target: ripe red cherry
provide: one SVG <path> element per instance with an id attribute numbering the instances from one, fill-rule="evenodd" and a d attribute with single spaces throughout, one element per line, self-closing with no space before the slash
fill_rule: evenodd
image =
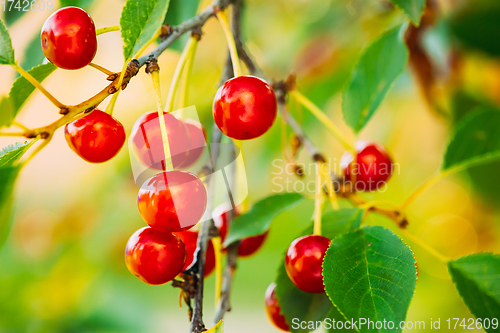
<path id="1" fill-rule="evenodd" d="M 183 120 L 183 121 L 188 130 L 190 138 L 190 148 L 184 161 L 181 166 L 182 168 L 186 168 L 191 166 L 198 161 L 202 154 L 206 145 L 206 132 L 202 125 L 198 122 L 190 119 Z"/>
<path id="2" fill-rule="evenodd" d="M 292 242 L 286 253 L 285 264 L 286 272 L 293 283 L 301 290 L 311 293 L 320 293 L 324 292 L 322 272 L 322 263 L 326 252 L 330 244 L 330 240 L 326 237 L 315 235 L 308 235 L 296 239 Z"/>
<path id="3" fill-rule="evenodd" d="M 265 241 L 268 235 L 268 230 L 262 234 L 245 238 L 241 240 L 238 249 L 238 257 L 246 257 L 250 256 L 259 250 Z M 215 225 L 219 230 L 221 238 L 221 242 L 223 243 L 225 239 L 228 232 L 228 213 L 231 209 L 229 205 L 223 204 L 213 210 L 212 216 Z"/>
<path id="4" fill-rule="evenodd" d="M 153 111 L 144 114 L 135 122 L 130 137 L 134 154 L 141 163 L 146 166 L 152 168 L 165 171 L 165 159 L 162 135 L 157 111 Z M 175 168 L 180 168 L 187 158 L 191 143 L 189 135 L 188 129 L 183 122 L 178 120 L 173 114 L 165 113 L 164 116 L 172 163 Z"/>
<path id="5" fill-rule="evenodd" d="M 191 173 L 182 171 L 172 171 L 160 173 L 149 179 L 144 183 L 139 191 L 138 198 L 138 206 L 140 214 L 148 225 L 157 230 L 177 232 L 187 230 L 199 222 L 203 215 L 207 204 L 207 193 L 204 185 L 200 179 Z"/>
<path id="6" fill-rule="evenodd" d="M 358 191 L 374 191 L 386 184 L 393 172 L 393 166 L 391 158 L 382 146 L 368 141 L 358 141 L 356 144 L 356 161 L 353 165 L 353 156 L 350 152 L 346 152 L 343 156 L 340 163 L 344 173 L 346 181 L 354 181 L 352 178 L 355 178 L 355 190 Z M 354 177 L 350 177 L 353 173 Z"/>
<path id="7" fill-rule="evenodd" d="M 276 118 L 277 110 L 277 101 L 273 90 L 270 85 L 263 80 L 253 76 L 240 76 L 226 81 L 218 90 L 215 96 L 213 104 L 213 114 L 215 122 L 221 131 L 226 135 L 234 139 L 243 140 L 253 139 L 262 135 L 270 128 Z"/>
<path id="8" fill-rule="evenodd" d="M 71 70 L 79 69 L 88 65 L 93 59 L 97 50 L 97 40 L 94 22 L 87 12 L 77 7 L 65 7 L 58 10 L 48 17 L 43 26 L 41 32 L 41 39 L 42 49 L 44 54 L 50 62 L 60 68 Z"/>
<path id="9" fill-rule="evenodd" d="M 98 110 L 94 111 L 83 117 L 68 123 L 65 127 L 65 137 L 71 149 L 77 153 L 80 157 L 89 162 L 94 163 L 101 163 L 109 160 L 119 152 L 125 142 L 126 136 L 124 128 L 120 122 L 105 112 Z"/>
<path id="10" fill-rule="evenodd" d="M 187 255 L 185 264 L 181 271 L 184 271 L 191 265 L 194 259 L 194 254 L 197 246 L 198 232 L 196 231 L 187 230 L 182 232 L 174 233 L 176 235 L 183 241 L 186 247 Z M 212 241 L 209 239 L 207 249 L 205 265 L 205 270 L 204 275 L 205 277 L 209 276 L 215 267 L 215 253 Z"/>
<path id="11" fill-rule="evenodd" d="M 125 255 L 126 265 L 130 272 L 144 282 L 153 285 L 158 285 L 163 284 L 172 280 L 181 272 L 186 260 L 186 247 L 180 238 L 169 232 L 161 232 L 148 227 L 144 227 L 135 232 L 130 238 L 126 246 Z"/>
<path id="12" fill-rule="evenodd" d="M 281 313 L 281 309 L 278 303 L 278 299 L 277 299 L 275 294 L 276 284 L 272 282 L 266 290 L 265 299 L 265 306 L 267 314 L 271 322 L 277 327 L 284 331 L 289 332 L 290 328 L 286 321 L 285 316 Z"/>

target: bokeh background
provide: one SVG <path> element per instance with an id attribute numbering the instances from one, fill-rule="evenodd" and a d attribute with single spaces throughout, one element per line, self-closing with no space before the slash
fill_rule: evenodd
<path id="1" fill-rule="evenodd" d="M 127 271 L 124 261 L 124 248 L 130 234 L 145 225 L 136 208 L 137 187 L 132 178 L 128 151 L 125 147 L 113 161 L 98 165 L 87 164 L 69 149 L 60 128 L 50 144 L 24 168 L 17 182 L 11 230 L 6 243 L 0 250 L 0 332 L 188 332 L 187 308 L 179 308 L 178 291 L 169 285 L 151 286 L 142 283 Z M 398 203 L 438 169 L 451 132 L 456 122 L 478 104 L 496 108 L 500 103 L 500 7 L 497 0 L 439 0 L 436 22 L 423 35 L 422 45 L 431 60 L 436 79 L 432 87 L 435 98 L 431 104 L 423 95 L 425 90 L 409 68 L 399 77 L 375 116 L 360 137 L 381 142 L 400 165 L 400 173 L 392 178 L 386 192 L 366 195 L 369 199 L 389 200 Z M 361 50 L 386 29 L 405 21 L 404 14 L 384 0 L 247 0 L 243 22 L 243 34 L 253 55 L 270 78 L 282 79 L 292 72 L 297 73 L 299 89 L 321 107 L 346 134 L 352 137 L 341 116 L 341 90 Z M 410 231 L 446 255 L 454 258 L 481 251 L 500 252 L 500 179 L 496 163 L 446 178 L 422 195 L 409 209 Z M 267 319 L 263 305 L 265 289 L 272 282 L 284 252 L 296 235 L 310 223 L 313 209 L 312 199 L 275 219 L 267 243 L 255 256 L 239 261 L 232 296 L 232 311 L 225 316 L 226 332 L 278 332 Z M 311 196 L 302 184 L 314 179 L 314 169 L 306 153 L 300 153 L 298 160 L 306 165 L 306 177 L 302 180 L 279 170 L 286 165 L 280 146 L 282 122 L 278 119 L 272 129 L 262 137 L 245 143 L 251 203 L 281 190 L 282 185 Z M 422 320 L 472 317 L 456 291 L 444 264 L 408 241 L 418 261 L 420 273 L 415 296 L 409 309 L 408 320 Z M 208 130 L 212 125 L 211 106 L 227 51 L 223 33 L 217 21 L 212 18 L 203 29 L 204 35 L 198 47 L 190 89 L 191 103 L 196 106 L 201 120 Z M 64 103 L 77 104 L 106 86 L 105 77 L 93 68 L 75 71 L 56 70 L 43 84 Z M 6 17 L 17 59 L 27 68 L 41 61 L 37 39 L 42 25 L 51 11 L 30 11 L 15 21 L 11 15 L 0 11 Z M 135 120 L 145 112 L 156 109 L 151 79 L 142 70 L 119 97 L 114 113 L 129 133 Z M 344 150 L 310 114 L 292 106 L 292 111 L 311 139 L 331 160 L 332 168 L 337 167 Z M 58 118 L 57 110 L 40 93 L 34 93 L 16 120 L 30 127 L 42 126 Z M 94 62 L 118 72 L 123 64 L 120 34 L 113 32 L 98 37 L 99 48 Z M 98 28 L 118 24 L 123 0 L 88 1 L 78 3 L 89 10 Z M 160 57 L 161 78 L 165 97 L 182 45 L 178 44 Z M 182 0 L 171 0 L 170 22 L 177 23 L 197 9 Z M 214 312 L 214 280 L 212 276 L 206 280 L 205 321 L 209 326 Z M 0 94 L 7 94 L 16 74 L 6 65 L 0 68 Z M 384 225 L 396 231 L 391 222 L 371 215 L 366 222 Z M 23 139 L 0 137 L 0 147 Z M 0 223 L 10 223 L 3 215 Z"/>

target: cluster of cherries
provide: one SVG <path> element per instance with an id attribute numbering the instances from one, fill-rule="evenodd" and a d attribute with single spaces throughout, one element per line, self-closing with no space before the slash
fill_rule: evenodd
<path id="1" fill-rule="evenodd" d="M 160 172 L 146 181 L 139 191 L 137 202 L 140 214 L 149 226 L 140 229 L 131 236 L 127 244 L 125 256 L 128 269 L 141 280 L 149 284 L 158 285 L 172 280 L 192 264 L 199 232 L 191 230 L 201 219 L 206 209 L 207 193 L 202 181 L 193 174 L 182 170 L 167 171 L 158 112 L 148 112 L 136 121 L 130 136 L 134 155 L 145 166 Z M 226 81 L 218 90 L 213 101 L 213 115 L 215 123 L 226 136 L 238 140 L 247 140 L 262 136 L 272 125 L 277 115 L 277 101 L 272 87 L 261 79 L 253 76 L 241 76 Z M 41 35 L 42 49 L 48 60 L 60 68 L 74 70 L 87 66 L 93 59 L 98 49 L 94 23 L 86 12 L 76 7 L 65 7 L 52 14 L 44 24 Z M 108 161 L 120 151 L 126 139 L 125 131 L 121 123 L 105 112 L 95 110 L 89 114 L 66 125 L 65 134 L 69 146 L 81 157 L 88 162 L 97 163 Z M 323 293 L 322 261 L 331 241 L 327 237 L 316 235 L 308 235 L 293 240 L 286 254 L 285 267 L 290 280 L 300 289 L 309 293 Z M 356 190 L 373 191 L 384 185 L 392 175 L 392 161 L 384 148 L 377 144 L 360 140 L 356 145 L 356 154 L 346 152 L 341 161 L 345 180 L 353 182 Z M 190 120 L 181 120 L 165 112 L 164 117 L 172 164 L 175 169 L 187 168 L 200 159 L 206 144 L 206 134 L 200 123 Z M 266 309 L 272 322 L 281 329 L 289 332 L 289 327 L 280 309 L 275 293 L 276 284 L 271 284 L 266 293 Z M 267 237 L 266 233 L 241 240 L 238 250 L 238 256 L 249 256 L 260 248 Z M 228 215 L 229 207 L 222 205 L 213 210 L 212 217 L 219 230 L 223 243 L 228 231 Z M 207 251 L 205 277 L 213 271 L 215 264 L 214 246 L 210 240 Z"/>

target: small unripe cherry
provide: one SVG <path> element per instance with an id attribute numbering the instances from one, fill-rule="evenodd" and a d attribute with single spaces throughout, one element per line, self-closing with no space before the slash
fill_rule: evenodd
<path id="1" fill-rule="evenodd" d="M 313 293 L 324 293 L 324 288 L 322 270 L 323 259 L 329 246 L 331 241 L 325 237 L 317 235 L 308 235 L 294 239 L 287 251 L 285 259 L 285 266 L 287 274 L 292 282 L 300 289 L 306 292 Z"/>
<path id="2" fill-rule="evenodd" d="M 165 159 L 163 141 L 158 113 L 157 111 L 152 111 L 144 114 L 138 118 L 133 127 L 130 137 L 132 141 L 132 150 L 139 162 L 150 168 L 166 171 Z M 180 168 L 186 160 L 191 146 L 191 141 L 188 129 L 185 124 L 170 113 L 164 113 L 165 124 L 172 162 L 174 168 Z"/>
<path id="3" fill-rule="evenodd" d="M 125 255 L 126 264 L 129 271 L 142 281 L 152 285 L 158 285 L 163 284 L 172 280 L 181 272 L 186 260 L 186 249 L 184 244 L 180 238 L 169 232 L 163 232 L 155 230 L 149 227 L 145 227 L 136 231 L 130 238 L 126 246 Z"/>
<path id="4" fill-rule="evenodd" d="M 97 50 L 97 40 L 94 22 L 87 12 L 77 7 L 65 7 L 58 10 L 49 16 L 42 27 L 41 34 L 41 43 L 43 52 L 49 61 L 58 67 L 64 69 L 73 70 L 82 68 L 88 65 L 93 59 Z"/>
<path id="5" fill-rule="evenodd" d="M 374 191 L 387 183 L 393 172 L 393 164 L 391 159 L 387 152 L 381 145 L 363 140 L 356 142 L 356 162 L 351 152 L 346 152 L 342 157 L 340 164 L 345 176 L 345 181 L 355 181 L 354 188 L 357 191 Z"/>
<path id="6" fill-rule="evenodd" d="M 226 81 L 218 90 L 215 96 L 213 104 L 213 115 L 216 124 L 223 133 L 229 137 L 239 140 L 246 140 L 255 138 L 260 136 L 267 132 L 272 125 L 276 117 L 277 111 L 277 101 L 272 87 L 262 79 L 252 76 L 239 76 Z"/>
<path id="7" fill-rule="evenodd" d="M 281 307 L 279 306 L 275 291 L 276 287 L 276 283 L 271 283 L 267 289 L 265 295 L 265 306 L 266 312 L 270 320 L 275 326 L 284 331 L 289 332 L 290 328 L 286 321 L 285 317 L 281 312 Z"/>
<path id="8" fill-rule="evenodd" d="M 140 214 L 148 225 L 157 230 L 177 232 L 189 229 L 201 220 L 203 216 L 207 203 L 207 192 L 205 186 L 199 178 L 191 173 L 183 171 L 171 171 L 160 173 L 145 181 L 140 190 L 138 196 L 138 206 Z"/>
<path id="9" fill-rule="evenodd" d="M 184 271 L 191 265 L 194 259 L 194 254 L 197 247 L 198 232 L 196 231 L 187 230 L 182 232 L 175 232 L 174 234 L 178 236 L 185 243 L 187 255 L 185 264 L 181 271 Z M 215 253 L 213 245 L 212 240 L 209 240 L 208 242 L 206 255 L 204 276 L 206 277 L 211 274 L 215 267 Z"/>
<path id="10" fill-rule="evenodd" d="M 69 123 L 65 127 L 65 137 L 68 144 L 72 150 L 85 160 L 92 163 L 101 163 L 109 160 L 115 156 L 120 150 L 125 142 L 126 136 L 124 128 L 120 122 L 110 115 L 100 110 L 94 110 L 89 114 L 81 118 L 75 120 Z"/>

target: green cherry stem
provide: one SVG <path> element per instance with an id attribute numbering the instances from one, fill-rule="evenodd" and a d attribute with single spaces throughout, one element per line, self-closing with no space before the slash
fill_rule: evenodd
<path id="1" fill-rule="evenodd" d="M 104 27 L 102 28 L 96 29 L 96 35 L 100 35 L 109 32 L 118 31 L 120 30 L 120 26 L 119 25 L 115 25 L 115 26 Z"/>
<path id="2" fill-rule="evenodd" d="M 223 270 L 223 263 L 222 248 L 220 235 L 211 239 L 213 244 L 215 255 L 215 307 L 217 308 L 219 302 L 221 297 L 222 280 Z"/>
<path id="3" fill-rule="evenodd" d="M 234 37 L 229 27 L 227 17 L 223 11 L 219 11 L 216 15 L 220 23 L 226 37 L 227 42 L 232 61 L 234 76 L 237 77 L 242 75 L 242 72 L 237 51 L 236 43 L 235 42 Z"/>
<path id="4" fill-rule="evenodd" d="M 445 264 L 447 264 L 451 259 L 446 256 L 442 254 L 432 247 L 416 236 L 415 236 L 408 231 L 404 229 L 401 229 L 402 233 L 406 236 L 405 237 L 414 243 Z"/>
<path id="5" fill-rule="evenodd" d="M 94 63 L 91 63 L 87 66 L 89 66 L 96 69 L 109 76 L 115 74 L 115 73 L 101 66 Z"/>
<path id="6" fill-rule="evenodd" d="M 150 74 L 153 82 L 156 98 L 157 107 L 160 125 L 161 132 L 163 143 L 165 159 L 165 171 L 170 171 L 174 170 L 171 157 L 170 149 L 166 127 L 164 118 L 163 113 L 163 109 L 161 99 L 161 93 L 159 75 L 159 70 L 154 70 L 150 72 Z"/>
<path id="7" fill-rule="evenodd" d="M 67 106 L 58 101 L 58 100 L 43 87 L 39 81 L 35 79 L 32 75 L 25 70 L 16 63 L 10 65 L 22 76 L 34 86 L 48 98 L 51 102 L 53 104 L 60 109 L 67 109 Z"/>
<path id="8" fill-rule="evenodd" d="M 316 167 L 315 201 L 314 220 L 314 227 L 313 231 L 314 235 L 321 235 L 321 218 L 322 210 L 321 212 L 322 184 L 321 169 L 321 165 L 320 161 L 315 163 Z"/>
<path id="9" fill-rule="evenodd" d="M 173 110 L 175 95 L 179 85 L 187 60 L 192 57 L 194 52 L 195 52 L 198 41 L 195 37 L 191 37 L 187 43 L 183 51 L 177 64 L 171 84 L 169 90 L 166 103 L 166 107 L 165 111 L 168 113 L 172 112 Z"/>
<path id="10" fill-rule="evenodd" d="M 112 116 L 113 112 L 113 111 L 121 89 L 121 88 L 128 64 L 129 61 L 125 61 L 125 62 L 121 71 L 118 83 L 118 90 L 115 92 L 106 108 L 105 112 Z"/>
<path id="11" fill-rule="evenodd" d="M 328 130 L 347 150 L 351 151 L 355 151 L 354 146 L 333 123 L 324 112 L 305 96 L 297 90 L 294 90 L 289 92 L 299 103 L 310 111 Z"/>

